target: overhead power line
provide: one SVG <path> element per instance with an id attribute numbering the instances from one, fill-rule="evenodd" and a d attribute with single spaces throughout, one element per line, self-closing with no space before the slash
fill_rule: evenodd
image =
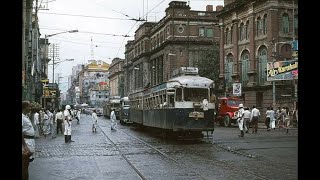
<path id="1" fill-rule="evenodd" d="M 119 35 L 115 34 L 103 33 L 93 32 L 83 31 L 79 31 L 76 33 L 82 33 L 97 34 L 102 35 L 117 36 L 126 37 L 130 37 L 130 36 L 126 34 L 127 35 Z M 41 29 L 57 30 L 62 31 L 68 31 L 65 29 L 61 29 L 53 28 L 49 28 L 41 27 Z"/>
<path id="2" fill-rule="evenodd" d="M 140 19 L 133 18 L 127 19 L 123 18 L 107 17 L 94 16 L 82 15 L 69 14 L 61 13 L 50 13 L 44 12 L 40 12 L 38 13 L 47 14 L 57 15 L 66 16 L 71 16 L 80 17 L 93 18 L 108 19 L 124 20 L 142 21 L 144 21 L 143 19 L 139 18 Z M 127 17 L 129 17 L 128 15 Z"/>

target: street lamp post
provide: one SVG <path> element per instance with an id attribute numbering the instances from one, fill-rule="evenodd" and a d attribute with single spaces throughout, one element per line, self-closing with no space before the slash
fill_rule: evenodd
<path id="1" fill-rule="evenodd" d="M 45 35 L 45 42 L 47 42 L 47 38 L 50 37 L 61 34 L 66 33 L 71 33 L 80 32 L 77 30 L 72 30 L 68 31 L 65 31 L 53 34 L 47 35 Z M 54 49 L 53 50 L 53 72 L 52 83 L 54 83 L 54 63 L 55 65 L 54 59 L 55 61 L 54 56 Z M 54 46 L 52 47 L 54 48 Z"/>

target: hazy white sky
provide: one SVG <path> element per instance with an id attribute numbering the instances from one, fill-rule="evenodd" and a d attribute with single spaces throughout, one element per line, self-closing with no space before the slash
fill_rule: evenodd
<path id="1" fill-rule="evenodd" d="M 113 19 L 115 18 L 128 19 L 141 17 L 148 12 L 147 21 L 158 21 L 165 16 L 164 12 L 171 0 L 42 0 L 38 0 L 41 5 L 46 5 L 45 1 L 48 1 L 48 10 L 38 10 L 39 22 L 41 37 L 48 35 L 65 31 L 77 29 L 79 33 L 68 33 L 60 34 L 55 36 L 49 37 L 49 43 L 59 44 L 59 54 L 60 60 L 69 59 L 74 59 L 74 61 L 60 63 L 55 69 L 55 73 L 61 73 L 63 77 L 72 74 L 72 66 L 85 63 L 91 58 L 91 36 L 93 41 L 93 45 L 94 59 L 102 60 L 110 64 L 113 58 L 118 57 L 124 59 L 124 46 L 128 40 L 133 40 L 134 32 L 142 22 L 138 22 L 127 20 Z M 207 5 L 213 5 L 215 11 L 215 6 L 224 4 L 223 0 L 190 0 L 190 6 L 192 10 L 205 10 Z M 60 87 L 64 93 L 67 89 L 67 77 L 60 80 Z M 49 78 L 51 83 L 52 77 L 52 69 L 50 65 L 49 70 Z M 114 36 L 112 35 L 128 35 L 131 37 Z M 83 16 L 94 16 L 94 18 L 90 17 Z"/>

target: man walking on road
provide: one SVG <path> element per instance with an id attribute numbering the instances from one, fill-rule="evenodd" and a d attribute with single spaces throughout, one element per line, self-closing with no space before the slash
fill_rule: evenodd
<path id="1" fill-rule="evenodd" d="M 92 115 L 92 132 L 95 132 L 96 133 L 97 122 L 98 118 L 96 112 L 96 111 L 94 108 Z"/>
<path id="2" fill-rule="evenodd" d="M 114 108 L 113 108 L 110 114 L 111 126 L 111 130 L 117 130 L 115 129 L 117 125 L 116 120 L 116 116 L 114 110 Z"/>
<path id="3" fill-rule="evenodd" d="M 260 112 L 254 105 L 251 113 L 251 117 L 252 121 L 253 129 L 252 133 L 257 133 L 258 125 L 258 121 L 260 116 Z"/>

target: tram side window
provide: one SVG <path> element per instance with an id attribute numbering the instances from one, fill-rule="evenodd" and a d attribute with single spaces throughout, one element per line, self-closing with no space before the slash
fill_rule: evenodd
<path id="1" fill-rule="evenodd" d="M 174 107 L 174 95 L 168 95 L 168 107 Z"/>
<path id="2" fill-rule="evenodd" d="M 176 91 L 176 101 L 182 101 L 182 88 L 177 88 Z"/>

